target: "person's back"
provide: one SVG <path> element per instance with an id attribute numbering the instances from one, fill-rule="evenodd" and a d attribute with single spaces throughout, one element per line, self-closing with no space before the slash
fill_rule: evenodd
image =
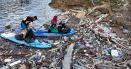
<path id="1" fill-rule="evenodd" d="M 56 24 L 57 22 L 57 16 L 54 16 L 51 21 L 51 24 Z"/>
<path id="2" fill-rule="evenodd" d="M 70 32 L 70 28 L 68 28 L 65 24 L 65 23 L 60 22 L 59 27 L 58 25 L 58 29 L 59 33 L 64 34 L 68 34 L 66 33 Z"/>
<path id="3" fill-rule="evenodd" d="M 23 21 L 22 19 L 21 26 L 21 30 L 25 30 L 29 28 L 29 24 L 32 24 L 33 21 L 38 20 L 37 16 L 27 16 Z"/>
<path id="4" fill-rule="evenodd" d="M 51 21 L 51 26 L 56 27 L 57 21 L 57 16 L 54 16 Z"/>
<path id="5" fill-rule="evenodd" d="M 20 26 L 21 31 L 24 30 L 28 29 L 29 22 L 26 23 L 26 21 L 22 20 Z"/>

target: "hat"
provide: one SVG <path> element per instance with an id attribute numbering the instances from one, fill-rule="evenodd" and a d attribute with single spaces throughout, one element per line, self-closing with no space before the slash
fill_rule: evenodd
<path id="1" fill-rule="evenodd" d="M 38 20 L 37 16 L 33 16 L 32 18 L 32 16 L 28 16 L 26 19 L 26 21 L 31 21 L 32 22 L 36 20 Z"/>

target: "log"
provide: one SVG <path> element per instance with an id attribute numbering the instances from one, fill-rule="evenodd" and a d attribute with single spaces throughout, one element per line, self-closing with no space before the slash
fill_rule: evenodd
<path id="1" fill-rule="evenodd" d="M 95 21 L 95 23 L 97 23 L 101 21 L 109 15 L 107 14 L 104 15 L 100 17 L 100 18 Z"/>
<path id="2" fill-rule="evenodd" d="M 19 60 L 14 62 L 10 64 L 9 65 L 9 66 L 13 66 L 22 62 L 23 61 Z"/>
<path id="3" fill-rule="evenodd" d="M 90 10 L 88 14 L 87 15 L 87 16 L 91 14 L 91 13 L 97 9 L 103 8 L 101 9 L 107 9 L 111 15 L 112 13 L 110 5 L 110 1 L 109 3 L 103 2 L 103 5 L 100 5 L 93 7 L 91 11 Z"/>
<path id="4" fill-rule="evenodd" d="M 7 57 L 8 56 L 24 56 L 28 54 L 26 53 L 22 53 L 24 54 L 4 54 L 0 55 L 1 56 Z"/>
<path id="5" fill-rule="evenodd" d="M 72 57 L 73 48 L 75 45 L 75 43 L 71 43 L 67 49 L 67 53 L 64 57 L 64 59 L 62 63 L 63 64 L 63 68 L 61 69 L 71 69 L 70 64 L 71 66 L 72 59 L 71 61 Z"/>

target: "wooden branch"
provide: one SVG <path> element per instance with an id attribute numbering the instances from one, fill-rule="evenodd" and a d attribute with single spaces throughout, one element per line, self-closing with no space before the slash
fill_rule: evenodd
<path id="1" fill-rule="evenodd" d="M 109 15 L 107 14 L 104 15 L 95 21 L 95 23 L 97 23 L 101 21 Z"/>
<path id="2" fill-rule="evenodd" d="M 97 9 L 103 8 L 101 9 L 107 9 L 110 13 L 111 15 L 111 8 L 109 3 L 103 2 L 103 5 L 99 5 L 92 8 L 92 10 L 86 15 L 89 15 L 94 11 Z"/>
<path id="3" fill-rule="evenodd" d="M 63 63 L 63 68 L 61 69 L 70 69 L 70 67 L 72 56 L 73 48 L 75 45 L 75 43 L 71 43 L 67 49 L 67 53 L 64 57 L 64 59 L 62 63 Z"/>
<path id="4" fill-rule="evenodd" d="M 23 56 L 27 55 L 27 53 L 24 53 L 20 54 L 4 54 L 0 55 L 1 56 L 6 56 L 4 57 L 11 56 Z"/>

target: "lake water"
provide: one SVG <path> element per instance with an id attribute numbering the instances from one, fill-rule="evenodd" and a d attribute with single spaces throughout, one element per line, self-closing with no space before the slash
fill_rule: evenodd
<path id="1" fill-rule="evenodd" d="M 60 11 L 52 8 L 47 4 L 51 2 L 51 0 L 0 0 L 0 26 L 4 26 L 8 24 L 11 24 L 20 23 L 23 18 L 27 16 L 38 16 L 38 18 L 39 20 L 34 22 L 34 24 L 38 25 L 39 26 L 46 22 L 48 22 L 52 17 L 53 16 L 60 13 Z"/>

